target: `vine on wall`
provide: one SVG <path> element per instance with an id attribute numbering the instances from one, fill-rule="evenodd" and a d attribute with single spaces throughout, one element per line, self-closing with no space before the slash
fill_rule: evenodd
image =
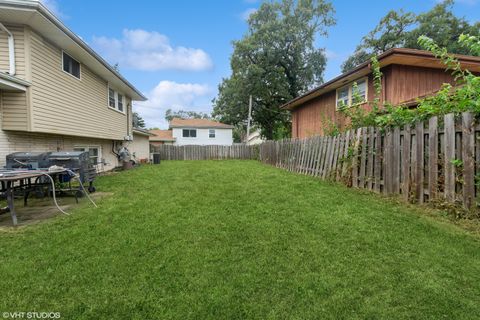
<path id="1" fill-rule="evenodd" d="M 448 71 L 450 70 L 456 85 L 446 84 L 434 95 L 417 100 L 418 107 L 412 109 L 405 105 L 394 105 L 385 101 L 380 104 L 380 98 L 382 90 L 380 65 L 375 56 L 371 60 L 371 64 L 375 94 L 374 99 L 371 103 L 372 110 L 367 112 L 361 103 L 352 103 L 352 106 L 343 105 L 338 109 L 351 121 L 348 129 L 372 126 L 383 128 L 401 126 L 425 120 L 433 116 L 438 116 L 452 113 L 473 112 L 480 115 L 480 77 L 462 69 L 459 61 L 444 48 L 440 47 L 431 39 L 422 35 L 418 40 L 420 45 L 442 61 Z M 472 55 L 480 56 L 480 39 L 474 36 L 466 35 L 461 35 L 458 40 L 459 44 L 469 50 Z M 355 82 L 353 88 L 353 101 L 363 101 Z"/>

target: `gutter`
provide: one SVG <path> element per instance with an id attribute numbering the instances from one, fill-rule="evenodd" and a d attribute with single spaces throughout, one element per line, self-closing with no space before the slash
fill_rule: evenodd
<path id="1" fill-rule="evenodd" d="M 14 40 L 13 34 L 1 23 L 0 24 L 0 29 L 6 32 L 8 36 L 9 59 L 9 72 L 8 72 L 10 76 L 14 76 L 16 73 L 15 55 Z"/>

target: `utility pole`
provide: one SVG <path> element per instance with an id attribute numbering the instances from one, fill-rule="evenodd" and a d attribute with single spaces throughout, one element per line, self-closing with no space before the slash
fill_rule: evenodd
<path id="1" fill-rule="evenodd" d="M 250 95 L 249 98 L 249 107 L 247 123 L 246 144 L 247 143 L 248 143 L 249 136 L 250 132 L 251 119 L 252 103 L 252 95 Z"/>

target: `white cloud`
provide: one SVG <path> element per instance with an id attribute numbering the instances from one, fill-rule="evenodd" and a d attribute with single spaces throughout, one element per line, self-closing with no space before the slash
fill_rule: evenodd
<path id="1" fill-rule="evenodd" d="M 247 9 L 240 14 L 241 19 L 245 20 L 245 21 L 249 19 L 250 15 L 256 12 L 258 10 L 255 8 L 249 8 Z"/>
<path id="2" fill-rule="evenodd" d="M 112 64 L 119 63 L 120 67 L 148 71 L 169 70 L 198 71 L 211 69 L 213 64 L 208 54 L 201 49 L 189 48 L 181 46 L 173 47 L 170 43 L 168 37 L 155 31 L 151 32 L 139 29 L 132 30 L 124 28 L 121 39 L 102 37 L 93 37 L 93 46 L 109 60 Z"/>
<path id="3" fill-rule="evenodd" d="M 46 6 L 53 14 L 60 18 L 67 18 L 67 16 L 60 11 L 59 6 L 57 0 L 39 0 L 42 4 Z"/>
<path id="4" fill-rule="evenodd" d="M 340 56 L 341 55 L 334 51 L 333 50 L 325 49 L 324 53 L 327 59 L 338 59 Z"/>
<path id="5" fill-rule="evenodd" d="M 210 107 L 199 107 L 199 101 L 209 99 L 212 92 L 211 88 L 207 84 L 185 83 L 179 83 L 171 81 L 161 81 L 156 87 L 146 94 L 148 101 L 135 103 L 133 108 L 145 119 L 147 127 L 159 127 L 166 128 L 168 125 L 164 118 L 166 109 L 210 112 Z"/>

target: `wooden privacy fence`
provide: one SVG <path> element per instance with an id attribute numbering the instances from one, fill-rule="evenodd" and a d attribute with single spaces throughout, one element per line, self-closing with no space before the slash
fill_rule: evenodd
<path id="1" fill-rule="evenodd" d="M 206 146 L 194 145 L 177 146 L 171 145 L 163 145 L 155 147 L 152 151 L 152 153 L 156 153 L 160 155 L 160 160 L 210 160 L 233 159 L 242 159 L 246 160 L 251 159 L 257 159 L 258 155 L 258 146 L 239 145 L 224 146 L 220 145 L 210 145 Z"/>
<path id="2" fill-rule="evenodd" d="M 315 137 L 300 140 L 294 139 L 266 142 L 260 146 L 259 157 L 262 162 L 295 172 L 343 182 L 354 187 L 365 188 L 376 192 L 388 194 L 400 194 L 407 200 L 421 203 L 440 198 L 452 202 L 462 203 L 467 209 L 476 205 L 476 198 L 479 191 L 477 184 L 477 176 L 480 176 L 480 125 L 476 123 L 474 113 L 464 113 L 460 115 L 449 114 L 441 117 L 433 117 L 427 121 L 411 126 L 383 130 L 371 127 L 352 130 L 335 136 Z"/>

